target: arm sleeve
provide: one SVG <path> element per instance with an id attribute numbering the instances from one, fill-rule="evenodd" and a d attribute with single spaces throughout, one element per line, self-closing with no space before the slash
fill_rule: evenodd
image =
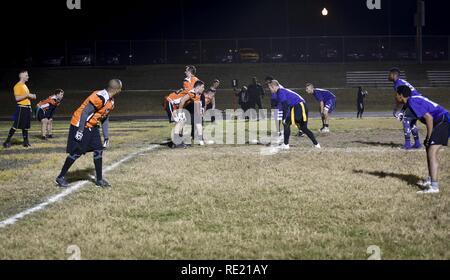
<path id="1" fill-rule="evenodd" d="M 84 109 L 81 115 L 80 120 L 80 125 L 78 129 L 78 131 L 83 132 L 85 127 L 85 124 L 89 116 L 95 112 L 95 110 L 94 106 L 90 103 L 88 103 Z"/>
<path id="2" fill-rule="evenodd" d="M 104 138 L 105 139 L 109 139 L 109 117 L 108 117 L 103 121 L 102 126 L 102 130 Z"/>

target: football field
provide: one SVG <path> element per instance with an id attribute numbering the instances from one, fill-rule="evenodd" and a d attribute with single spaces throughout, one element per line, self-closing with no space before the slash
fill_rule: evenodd
<path id="1" fill-rule="evenodd" d="M 20 132 L 15 136 L 16 141 L 11 149 L 0 151 L 0 259 L 72 259 L 75 251 L 81 259 L 367 259 L 377 252 L 367 248 L 377 246 L 382 259 L 450 259 L 450 247 L 450 151 L 446 148 L 441 154 L 441 194 L 428 196 L 417 195 L 417 181 L 427 175 L 425 151 L 402 151 L 403 135 L 401 124 L 393 118 L 368 118 L 361 120 L 340 118 L 331 121 L 332 134 L 316 136 L 324 149 L 313 149 L 309 139 L 292 136 L 290 151 L 278 151 L 264 145 L 220 145 L 194 146 L 187 149 L 172 149 L 160 144 L 170 136 L 171 126 L 165 121 L 112 121 L 110 131 L 111 146 L 104 154 L 105 176 L 114 187 L 107 189 L 97 189 L 90 177 L 95 173 L 91 153 L 75 163 L 67 178 L 73 188 L 65 191 L 57 188 L 54 181 L 64 161 L 68 127 L 68 121 L 55 122 L 55 139 L 44 141 L 38 139 L 38 124 L 34 123 L 30 140 L 33 148 L 22 149 Z M 0 122 L 1 137 L 6 136 L 10 122 Z M 317 134 L 319 120 L 313 119 L 309 127 Z M 426 127 L 420 125 L 422 137 Z"/>

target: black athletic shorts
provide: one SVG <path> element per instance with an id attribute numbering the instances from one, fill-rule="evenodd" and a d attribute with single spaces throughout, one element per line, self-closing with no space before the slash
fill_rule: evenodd
<path id="1" fill-rule="evenodd" d="M 289 108 L 288 117 L 287 115 L 286 122 L 285 120 L 286 125 L 296 124 L 302 126 L 308 123 L 308 109 L 306 103 L 303 103 L 303 102 Z"/>
<path id="2" fill-rule="evenodd" d="M 448 116 L 444 116 L 442 120 L 439 122 L 434 124 L 434 126 L 430 141 L 431 145 L 439 145 L 448 146 L 449 133 L 450 127 Z"/>
<path id="3" fill-rule="evenodd" d="M 16 106 L 16 110 L 13 116 L 14 124 L 13 123 L 13 128 L 18 129 L 30 129 L 31 116 L 32 116 L 31 106 Z"/>
<path id="4" fill-rule="evenodd" d="M 69 130 L 69 134 L 68 139 L 66 153 L 73 155 L 77 154 L 78 155 L 83 155 L 89 152 L 98 151 L 103 150 L 103 144 L 101 139 L 99 127 L 89 128 L 85 128 L 83 134 L 82 142 L 78 142 L 75 140 L 75 136 L 79 128 L 71 125 Z"/>

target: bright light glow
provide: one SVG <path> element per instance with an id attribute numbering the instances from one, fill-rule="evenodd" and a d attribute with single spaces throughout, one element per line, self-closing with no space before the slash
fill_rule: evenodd
<path id="1" fill-rule="evenodd" d="M 322 11 L 322 15 L 325 16 L 329 15 L 328 14 L 328 11 L 325 7 Z"/>

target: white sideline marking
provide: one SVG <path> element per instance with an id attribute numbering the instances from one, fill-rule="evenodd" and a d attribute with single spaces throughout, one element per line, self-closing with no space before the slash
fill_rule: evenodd
<path id="1" fill-rule="evenodd" d="M 295 152 L 296 150 L 309 153 L 321 153 L 325 152 L 346 153 L 352 154 L 355 153 L 392 153 L 399 152 L 407 154 L 408 153 L 425 153 L 424 149 L 403 150 L 401 147 L 396 148 L 392 148 L 378 147 L 380 148 L 362 147 L 338 148 L 332 147 L 328 148 L 323 146 L 321 149 L 314 148 L 313 146 L 309 147 L 301 146 L 293 146 L 288 152 Z M 259 154 L 263 156 L 270 156 L 275 155 L 281 152 L 281 149 L 277 146 L 272 146 L 268 147 L 261 147 Z"/>
<path id="2" fill-rule="evenodd" d="M 44 202 L 37 205 L 31 208 L 25 210 L 5 220 L 0 222 L 0 228 L 4 228 L 10 225 L 14 224 L 25 217 L 33 213 L 38 212 L 42 210 L 46 207 L 63 199 L 67 196 L 75 192 L 85 186 L 90 181 L 81 181 L 66 189 L 62 192 L 49 198 Z M 158 145 L 153 145 L 146 148 L 140 150 L 129 155 L 117 162 L 111 165 L 104 169 L 104 173 L 112 171 L 118 167 L 122 164 L 138 156 L 139 154 L 153 150 L 159 147 Z"/>

